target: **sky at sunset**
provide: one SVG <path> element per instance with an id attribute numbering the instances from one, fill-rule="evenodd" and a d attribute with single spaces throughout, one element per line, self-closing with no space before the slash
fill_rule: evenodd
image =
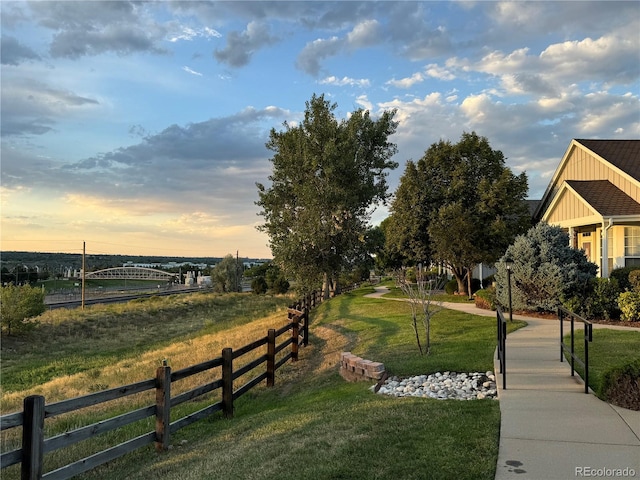
<path id="1" fill-rule="evenodd" d="M 268 185 L 271 153 L 265 146 L 271 128 L 281 130 L 284 121 L 296 125 L 314 92 L 337 104 L 336 115 L 342 118 L 360 107 L 377 116 L 384 110 L 397 109 L 398 130 L 390 139 L 399 146 L 395 159 L 401 166 L 388 176 L 393 193 L 408 159 L 418 160 L 431 144 L 445 138 L 457 143 L 463 131 L 476 131 L 504 154 L 512 171 L 529 175 L 529 198 L 540 198 L 572 138 L 640 139 L 640 1 L 530 2 L 455 1 L 449 2 L 170 1 L 148 2 L 108 1 L 0 1 L 1 8 L 1 249 L 52 252 L 78 252 L 85 240 L 88 253 L 215 257 L 238 252 L 242 257 L 269 258 L 268 238 L 255 229 L 260 222 L 256 181 Z M 385 218 L 389 211 L 382 205 L 372 215 L 373 225 Z"/>

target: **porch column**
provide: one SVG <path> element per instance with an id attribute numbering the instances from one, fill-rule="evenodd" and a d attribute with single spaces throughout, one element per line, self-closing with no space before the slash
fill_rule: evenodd
<path id="1" fill-rule="evenodd" d="M 609 278 L 608 263 L 608 232 L 609 228 L 613 225 L 612 219 L 609 218 L 608 225 L 603 218 L 601 233 L 601 237 L 602 245 L 601 253 L 600 278 Z"/>
<path id="2" fill-rule="evenodd" d="M 569 227 L 569 232 L 568 230 L 569 238 L 569 246 L 572 248 L 577 249 L 576 234 L 574 227 Z"/>

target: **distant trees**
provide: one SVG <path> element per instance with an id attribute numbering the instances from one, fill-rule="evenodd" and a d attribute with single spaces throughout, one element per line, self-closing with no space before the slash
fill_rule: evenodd
<path id="1" fill-rule="evenodd" d="M 275 294 L 282 294 L 287 292 L 290 286 L 289 283 L 281 269 L 273 262 L 268 262 L 253 267 L 244 273 L 245 275 L 252 278 L 251 287 L 253 292 L 259 294 L 266 293 L 270 291 Z"/>
<path id="2" fill-rule="evenodd" d="M 214 267 L 211 273 L 213 286 L 215 291 L 222 293 L 237 292 L 241 291 L 241 282 L 243 266 L 238 264 L 237 260 L 233 255 L 228 254 Z"/>
<path id="3" fill-rule="evenodd" d="M 458 283 L 458 291 L 467 293 L 470 288 L 472 269 L 481 262 L 492 263 L 498 259 L 517 235 L 525 232 L 531 226 L 531 218 L 525 200 L 528 189 L 526 174 L 514 175 L 506 165 L 502 152 L 492 149 L 487 139 L 474 133 L 464 133 L 457 144 L 442 140 L 431 145 L 419 162 L 408 162 L 391 206 L 391 214 L 384 228 L 386 239 L 385 255 L 389 263 L 409 265 L 434 262 L 442 263 L 451 270 Z"/>
<path id="4" fill-rule="evenodd" d="M 10 335 L 22 334 L 33 328 L 34 324 L 30 319 L 39 315 L 45 311 L 46 307 L 44 303 L 45 294 L 42 289 L 31 287 L 30 285 L 20 286 L 10 285 L 0 287 L 1 308 L 0 309 L 0 322 L 3 334 Z"/>
<path id="5" fill-rule="evenodd" d="M 338 275 L 357 258 L 366 247 L 365 236 L 372 206 L 387 199 L 387 171 L 398 166 L 390 158 L 396 153 L 396 146 L 387 140 L 395 131 L 398 124 L 392 120 L 396 111 L 386 111 L 376 120 L 372 119 L 368 111 L 356 110 L 344 120 L 338 120 L 333 113 L 338 106 L 314 94 L 306 104 L 304 118 L 299 125 L 291 125 L 285 122 L 283 131 L 272 130 L 266 147 L 273 152 L 271 186 L 267 187 L 258 182 L 259 205 L 265 221 L 258 229 L 267 233 L 274 260 L 302 291 L 311 291 L 323 280 L 325 297 L 329 295 L 330 287 L 338 288 Z"/>

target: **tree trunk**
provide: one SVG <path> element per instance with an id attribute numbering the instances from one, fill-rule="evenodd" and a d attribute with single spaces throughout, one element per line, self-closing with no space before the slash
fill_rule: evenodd
<path id="1" fill-rule="evenodd" d="M 328 300 L 330 297 L 330 279 L 329 275 L 326 271 L 323 275 L 323 300 Z"/>
<path id="2" fill-rule="evenodd" d="M 461 294 L 466 294 L 467 292 L 466 293 L 465 277 L 461 274 L 458 272 L 454 270 L 453 272 L 454 276 L 456 279 L 458 287 L 458 293 Z"/>

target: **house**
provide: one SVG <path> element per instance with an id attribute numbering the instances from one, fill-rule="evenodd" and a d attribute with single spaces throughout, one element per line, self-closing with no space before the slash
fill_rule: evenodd
<path id="1" fill-rule="evenodd" d="M 640 265 L 640 140 L 595 140 L 573 139 L 567 149 L 534 213 L 534 220 L 560 226 L 568 232 L 572 247 L 584 250 L 588 259 L 598 265 L 600 276 L 606 278 L 613 269 L 627 266 Z"/>

